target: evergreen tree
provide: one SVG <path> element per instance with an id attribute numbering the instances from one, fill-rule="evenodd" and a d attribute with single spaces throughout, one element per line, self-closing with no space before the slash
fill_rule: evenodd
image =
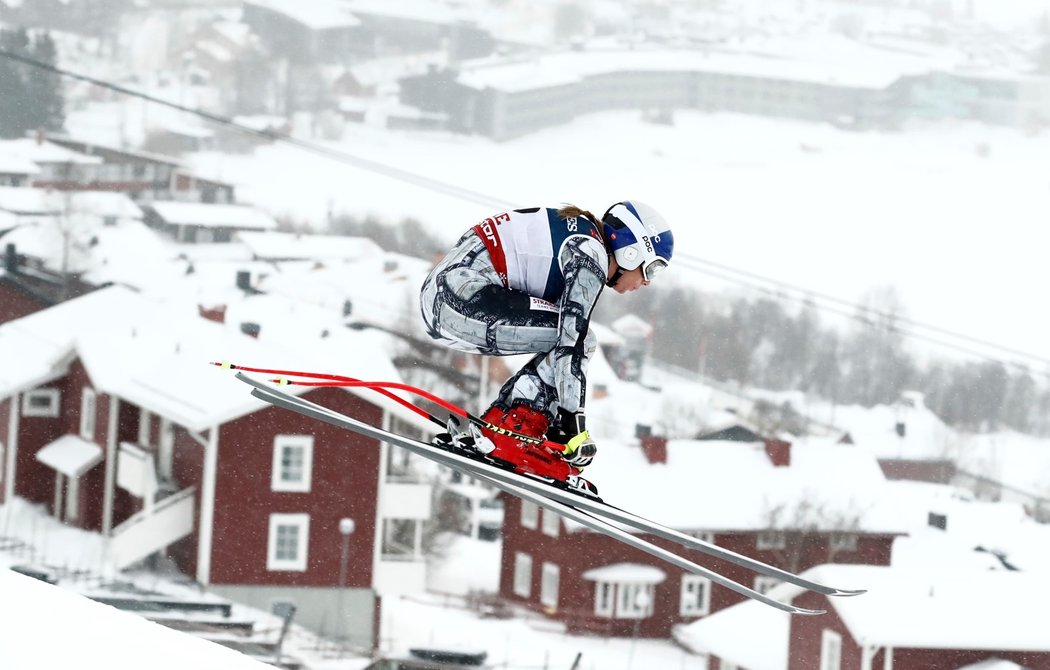
<path id="1" fill-rule="evenodd" d="M 48 131 L 58 131 L 64 127 L 65 115 L 61 76 L 55 73 L 35 69 L 26 80 L 26 96 L 31 106 L 33 128 L 41 128 Z M 57 52 L 54 41 L 47 32 L 33 39 L 31 54 L 34 59 L 52 66 L 57 65 Z"/>
<path id="2" fill-rule="evenodd" d="M 25 97 L 26 83 L 28 76 L 26 72 L 27 66 L 16 61 L 6 58 L 0 58 L 0 122 L 0 137 L 9 138 L 23 137 L 29 125 L 30 111 Z M 18 30 L 0 30 L 0 50 L 21 56 L 29 56 L 30 39 L 26 29 Z"/>
<path id="3" fill-rule="evenodd" d="M 19 138 L 36 129 L 59 130 L 64 126 L 64 105 L 59 75 L 39 70 L 23 63 L 6 58 L 0 58 L 0 137 Z M 54 66 L 57 60 L 55 45 L 50 36 L 45 34 L 32 39 L 27 31 L 23 30 L 0 30 L 0 49 L 13 54 L 41 61 Z"/>

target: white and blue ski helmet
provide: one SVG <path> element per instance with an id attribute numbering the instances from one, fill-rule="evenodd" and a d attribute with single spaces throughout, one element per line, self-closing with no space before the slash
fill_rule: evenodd
<path id="1" fill-rule="evenodd" d="M 611 205 L 602 218 L 602 229 L 608 247 L 622 271 L 631 271 L 641 266 L 644 279 L 648 281 L 658 272 L 667 267 L 672 257 L 674 244 L 673 235 L 665 219 L 650 206 L 637 200 L 628 200 Z"/>

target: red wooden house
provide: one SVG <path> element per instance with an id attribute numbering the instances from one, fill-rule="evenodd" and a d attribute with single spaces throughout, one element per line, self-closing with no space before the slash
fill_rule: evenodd
<path id="1" fill-rule="evenodd" d="M 1050 669 L 1050 639 L 1046 634 L 1045 620 L 1033 613 L 1032 604 L 1050 596 L 1050 582 L 1038 574 L 1003 570 L 956 569 L 952 567 L 905 569 L 886 566 L 827 564 L 808 570 L 805 576 L 818 580 L 848 583 L 868 589 L 868 593 L 852 598 L 826 597 L 783 584 L 774 593 L 798 605 L 827 610 L 824 615 L 810 617 L 790 616 L 753 602 L 741 604 L 675 633 L 681 644 L 698 652 L 711 670 L 727 668 L 738 670 L 960 670 L 964 668 L 1020 667 L 1030 670 Z M 752 642 L 757 630 L 762 632 L 763 645 Z"/>
<path id="2" fill-rule="evenodd" d="M 374 641 L 381 594 L 423 588 L 425 571 L 421 548 L 421 523 L 429 517 L 430 491 L 388 446 L 317 423 L 258 401 L 229 373 L 206 363 L 229 352 L 242 360 L 312 368 L 335 360 L 365 376 L 392 378 L 390 359 L 371 345 L 332 339 L 331 347 L 311 342 L 306 354 L 294 354 L 190 313 L 151 303 L 127 289 L 111 286 L 0 327 L 0 502 L 19 496 L 48 506 L 53 514 L 68 523 L 108 537 L 106 562 L 119 570 L 159 550 L 173 558 L 183 571 L 214 593 L 265 609 L 283 602 L 297 605 L 297 622 L 366 646 Z M 398 422 L 405 431 L 416 418 L 377 397 L 334 389 L 308 391 L 306 397 L 380 426 Z"/>
<path id="3" fill-rule="evenodd" d="M 599 456 L 586 472 L 608 502 L 733 550 L 796 572 L 829 561 L 888 565 L 893 538 L 904 531 L 898 516 L 879 501 L 879 490 L 884 481 L 875 461 L 867 452 L 839 445 L 801 445 L 673 440 L 659 449 L 603 442 Z M 674 625 L 697 620 L 741 601 L 742 597 L 621 543 L 586 530 L 517 499 L 506 498 L 500 595 L 564 621 L 570 631 L 590 631 L 616 635 L 669 636 Z M 777 581 L 643 534 L 643 538 L 673 549 L 693 561 L 763 592 L 776 585 Z"/>

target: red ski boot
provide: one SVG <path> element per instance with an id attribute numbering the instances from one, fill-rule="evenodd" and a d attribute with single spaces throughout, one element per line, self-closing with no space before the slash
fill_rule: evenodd
<path id="1" fill-rule="evenodd" d="M 481 418 L 495 429 L 482 428 L 483 437 L 488 439 L 493 448 L 487 453 L 488 457 L 506 464 L 516 471 L 556 480 L 569 488 L 597 496 L 597 490 L 594 485 L 580 477 L 581 470 L 567 462 L 558 449 L 562 446 L 548 442 L 544 437 L 550 423 L 546 415 L 523 404 L 519 404 L 506 411 L 496 406 L 490 407 Z M 525 436 L 533 439 L 524 439 L 518 436 Z"/>

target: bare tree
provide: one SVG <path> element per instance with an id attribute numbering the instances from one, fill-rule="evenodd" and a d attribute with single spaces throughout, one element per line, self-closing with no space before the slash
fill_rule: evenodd
<path id="1" fill-rule="evenodd" d="M 834 507 L 825 502 L 815 502 L 812 496 L 805 495 L 796 501 L 768 506 L 765 512 L 766 532 L 770 534 L 771 546 L 780 547 L 773 550 L 778 565 L 786 570 L 797 573 L 811 566 L 806 564 L 807 557 L 816 556 L 821 548 L 825 549 L 823 556 L 824 562 L 833 562 L 836 556 L 850 547 L 860 527 L 861 511 L 852 504 L 844 508 Z"/>

